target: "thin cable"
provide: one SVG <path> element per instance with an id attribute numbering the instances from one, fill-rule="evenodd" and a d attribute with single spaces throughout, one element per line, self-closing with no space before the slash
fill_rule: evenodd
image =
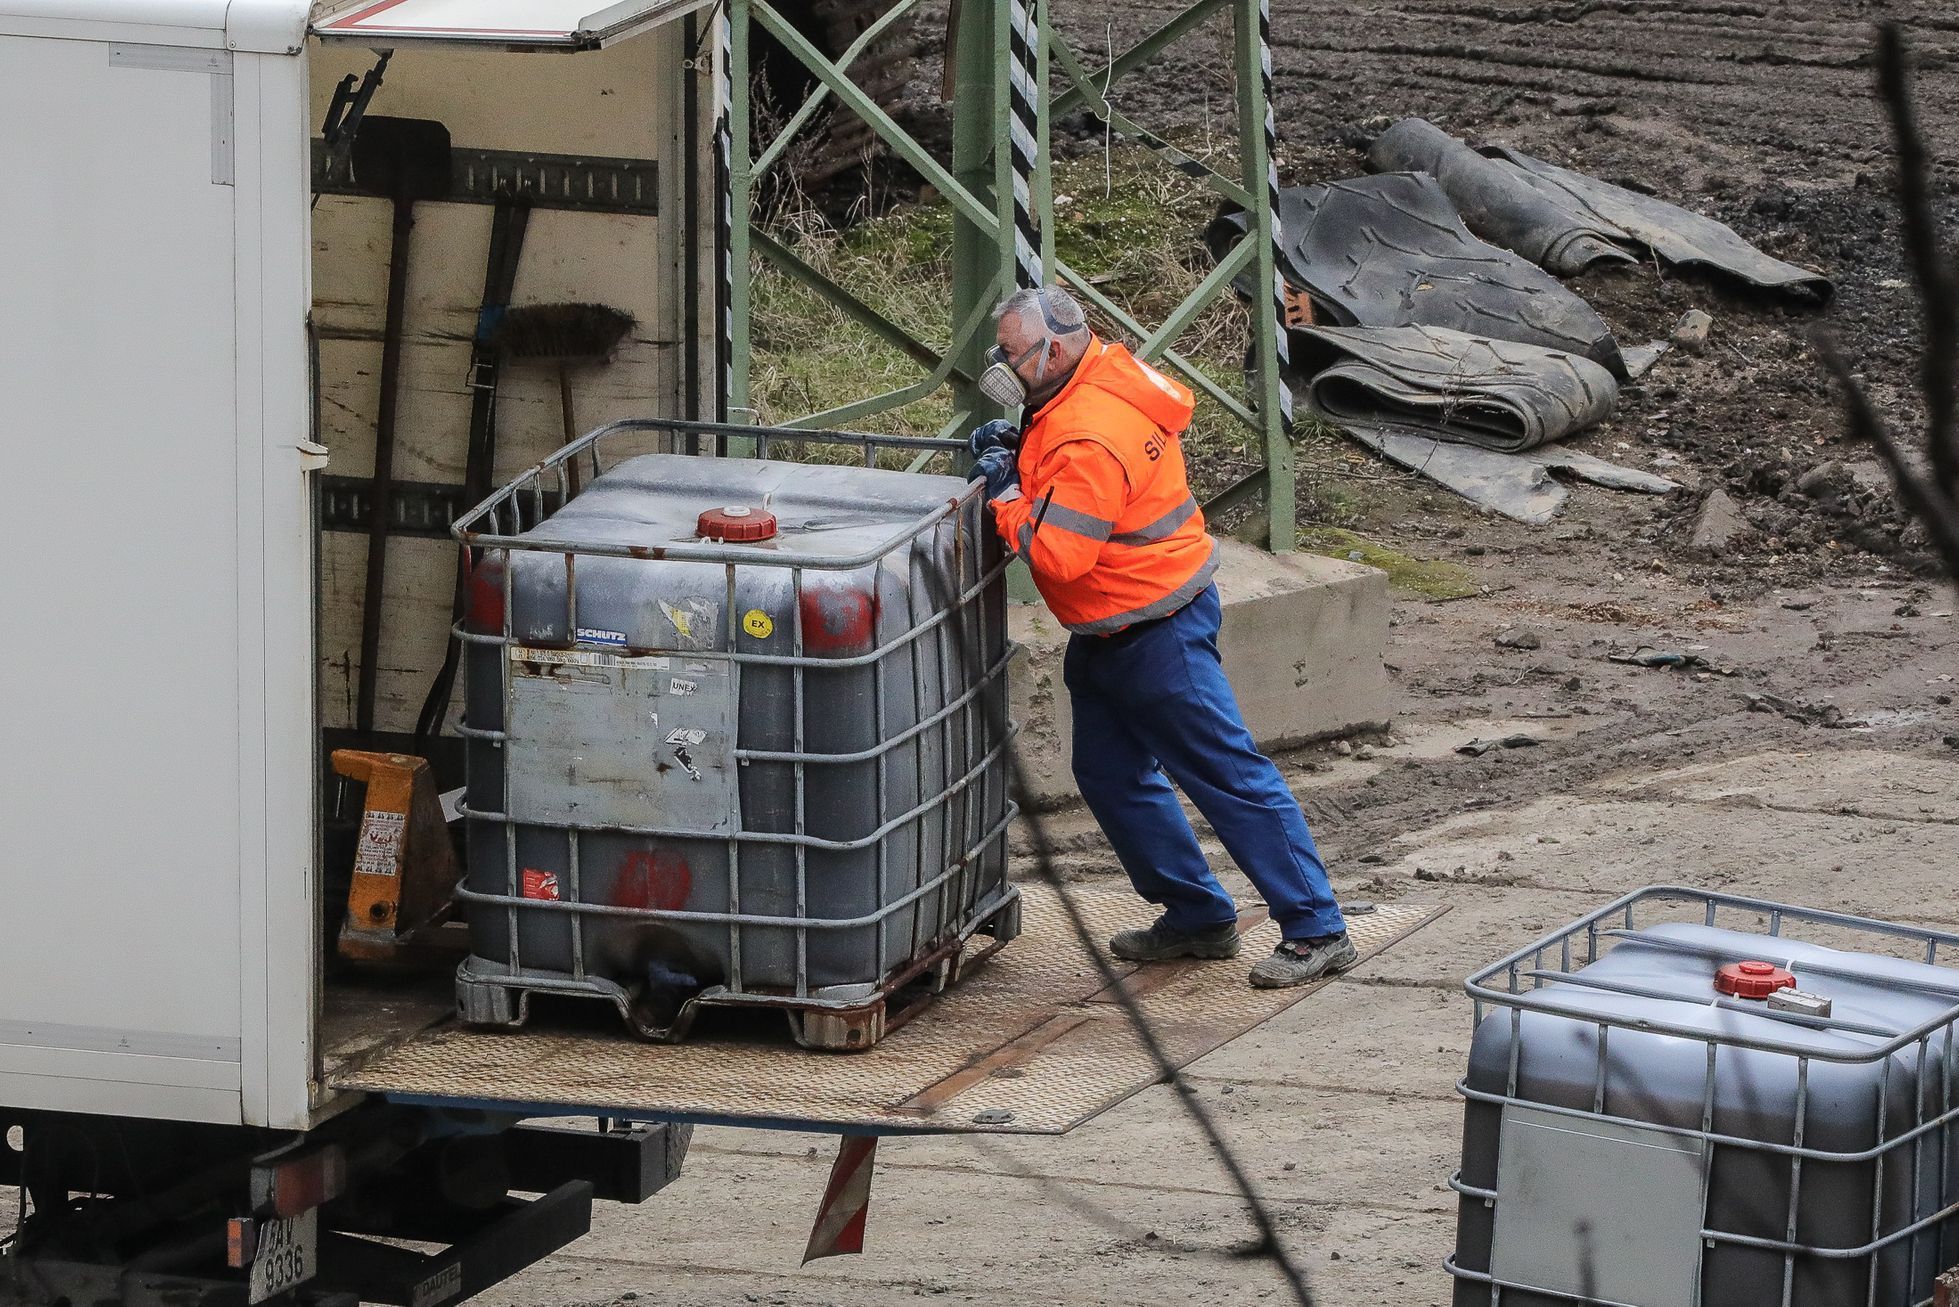
<path id="1" fill-rule="evenodd" d="M 1959 482 L 1959 449 L 1955 449 L 1955 407 L 1954 354 L 1959 348 L 1959 309 L 1951 267 L 1941 247 L 1929 189 L 1930 164 L 1926 144 L 1916 120 L 1911 92 L 1909 60 L 1901 28 L 1894 21 L 1879 28 L 1878 92 L 1891 120 L 1897 155 L 1896 184 L 1904 244 L 1922 303 L 1925 335 L 1920 380 L 1928 414 L 1928 452 L 1937 483 L 1949 489 Z"/>
<path id="2" fill-rule="evenodd" d="M 1077 900 L 1056 869 L 1054 851 L 1041 813 L 1023 810 L 1022 817 L 1030 834 L 1037 877 L 1054 891 L 1080 948 L 1089 957 L 1105 990 L 1109 991 L 1158 1071 L 1156 1083 L 1168 1083 L 1237 1190 L 1252 1218 L 1258 1240 L 1242 1250 L 1241 1257 L 1270 1259 L 1279 1270 L 1297 1307 L 1316 1307 L 1305 1273 L 1282 1245 L 1275 1220 L 1254 1187 L 1248 1173 L 1176 1061 L 1170 1055 L 1149 1018 L 1098 945 Z M 936 571 L 924 572 L 925 585 L 936 607 L 948 607 L 946 588 Z M 1011 788 L 1027 793 L 1027 778 L 1018 754 L 1008 751 Z M 966 616 L 964 606 L 952 605 L 949 623 L 963 651 Z M 983 507 L 980 514 L 983 525 L 990 514 Z"/>
<path id="3" fill-rule="evenodd" d="M 696 17 L 699 24 L 699 35 L 692 50 L 682 66 L 690 71 L 697 68 L 701 54 L 716 30 L 716 19 L 727 0 L 715 0 L 703 14 Z"/>
<path id="4" fill-rule="evenodd" d="M 1112 155 L 1113 113 L 1104 116 L 1105 138 L 1104 146 L 1105 162 L 1105 198 L 1112 196 L 1113 187 L 1112 174 Z M 1113 23 L 1111 18 L 1106 25 L 1105 37 L 1108 60 L 1102 94 L 1104 105 L 1108 104 L 1114 76 Z"/>
<path id="5" fill-rule="evenodd" d="M 1053 866 L 1053 851 L 1041 814 L 1030 811 L 1022 813 L 1032 840 L 1037 876 L 1055 892 L 1081 948 L 1091 958 L 1100 979 L 1130 1023 L 1159 1072 L 1159 1082 L 1168 1083 L 1229 1176 L 1251 1214 L 1259 1241 L 1244 1251 L 1244 1256 L 1268 1258 L 1278 1267 L 1299 1307 L 1314 1307 L 1315 1300 L 1304 1273 L 1281 1244 L 1275 1221 L 1251 1182 L 1250 1177 L 1175 1060 L 1170 1055 L 1148 1017 L 1101 950 L 1075 898 Z M 1016 787 L 1025 793 L 1028 785 L 1017 753 L 1010 764 Z"/>
<path id="6" fill-rule="evenodd" d="M 1037 1186 L 1054 1202 L 1104 1230 L 1138 1242 L 1148 1241 L 1153 1251 L 1170 1252 L 1179 1255 L 1238 1260 L 1246 1255 L 1246 1249 L 1221 1250 L 1191 1242 L 1166 1238 L 1125 1218 L 1105 1205 L 1080 1195 L 1064 1180 L 1024 1165 L 987 1133 L 970 1133 L 954 1136 L 988 1157 L 1003 1173 Z"/>

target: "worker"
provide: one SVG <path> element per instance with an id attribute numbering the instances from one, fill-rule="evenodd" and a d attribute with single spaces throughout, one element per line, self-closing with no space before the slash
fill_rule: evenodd
<path id="1" fill-rule="evenodd" d="M 1109 943 L 1115 957 L 1138 962 L 1238 955 L 1238 908 L 1210 869 L 1170 782 L 1187 794 L 1265 901 L 1283 939 L 1250 973 L 1252 986 L 1293 987 L 1348 968 L 1358 960 L 1303 813 L 1274 764 L 1257 750 L 1222 667 L 1218 646 L 1221 606 L 1216 584 L 1217 550 L 1188 484 L 1179 438 L 1194 413 L 1194 398 L 1184 386 L 1092 332 L 1080 304 L 1062 287 L 1016 291 L 997 308 L 997 342 L 978 385 L 984 395 L 1023 418 L 986 423 L 970 435 L 974 479 L 983 478 L 997 528 L 1010 550 L 1025 560 L 1047 605 L 1070 633 L 1063 676 L 1073 707 L 1072 766 L 1079 789 L 1140 896 L 1164 909 L 1153 925 L 1118 932 Z"/>

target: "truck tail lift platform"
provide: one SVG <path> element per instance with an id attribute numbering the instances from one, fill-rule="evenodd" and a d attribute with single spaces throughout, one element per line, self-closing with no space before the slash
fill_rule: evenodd
<path id="1" fill-rule="evenodd" d="M 535 1111 L 852 1134 L 970 1133 L 1062 1134 L 1158 1080 L 1156 1065 L 1068 925 L 1054 888 L 1023 882 L 1023 935 L 934 1002 L 928 1016 L 907 1025 L 871 1050 L 819 1059 L 783 1040 L 738 1030 L 679 1045 L 647 1045 L 597 1022 L 509 1036 L 445 1023 L 408 1037 L 387 1051 L 328 1070 L 334 1085 L 413 1104 L 496 1111 L 518 1098 Z M 1252 990 L 1238 966 L 1189 962 L 1140 968 L 1118 962 L 1119 984 L 1137 1000 L 1175 1063 L 1185 1065 L 1282 1011 L 1313 990 Z M 1352 916 L 1351 933 L 1364 956 L 1377 952 L 1440 913 L 1431 907 L 1383 904 Z M 1134 920 L 1137 902 L 1125 884 L 1068 887 L 1092 929 L 1102 938 Z M 1278 933 L 1259 908 L 1240 918 L 1248 956 L 1271 949 Z"/>

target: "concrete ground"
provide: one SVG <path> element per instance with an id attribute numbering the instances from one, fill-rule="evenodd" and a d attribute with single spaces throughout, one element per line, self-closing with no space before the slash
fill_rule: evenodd
<path id="1" fill-rule="evenodd" d="M 1404 709 L 1390 735 L 1283 758 L 1317 827 L 1344 898 L 1447 902 L 1453 911 L 1339 982 L 1192 1066 L 1190 1077 L 1241 1155 L 1322 1304 L 1442 1304 L 1451 1292 L 1440 1262 L 1453 1245 L 1460 1105 L 1453 1092 L 1471 1032 L 1466 973 L 1622 892 L 1652 882 L 1689 883 L 1907 921 L 1959 926 L 1948 886 L 1959 848 L 1959 754 L 1943 738 L 1955 730 L 1953 594 L 1874 573 L 1862 584 L 1695 610 L 1688 587 L 1663 575 L 1625 580 L 1609 614 L 1566 599 L 1589 585 L 1584 559 L 1546 563 L 1532 588 L 1540 650 L 1497 651 L 1490 636 L 1519 617 L 1507 596 L 1398 605 L 1392 653 Z M 1166 1087 L 1152 1088 L 1060 1139 L 886 1141 L 881 1150 L 865 1255 L 797 1265 L 834 1148 L 827 1138 L 702 1128 L 682 1180 L 641 1209 L 606 1208 L 593 1236 L 484 1300 L 522 1306 L 616 1303 L 882 1307 L 926 1297 L 992 1305 L 1286 1302 L 1272 1267 L 1240 1255 L 1251 1228 L 1224 1175 Z M 1628 668 L 1605 660 L 1613 645 L 1695 646 L 1728 675 Z M 1053 825 L 1071 875 L 1116 874 L 1090 823 L 1063 813 Z M 1833 705 L 1848 725 L 1823 727 L 1747 707 L 1750 692 Z M 1474 758 L 1454 752 L 1467 739 L 1520 732 L 1541 743 Z"/>

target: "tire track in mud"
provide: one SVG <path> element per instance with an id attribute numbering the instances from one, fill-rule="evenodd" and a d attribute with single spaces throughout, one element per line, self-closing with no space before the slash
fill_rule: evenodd
<path id="1" fill-rule="evenodd" d="M 1346 46 L 1318 43 L 1311 47 L 1314 53 L 1384 59 L 1458 60 L 1475 66 L 1498 65 L 1557 73 L 1561 76 L 1590 76 L 1603 79 L 1674 84 L 1722 84 L 1722 79 L 1629 64 L 1584 61 L 1567 52 L 1548 55 L 1501 51 L 1495 48 L 1452 42 L 1423 43 L 1376 42 Z"/>
<path id="2" fill-rule="evenodd" d="M 1747 174 L 1798 176 L 1825 164 L 1832 179 L 1846 182 L 1873 150 L 1887 148 L 1884 127 L 1869 88 L 1874 16 L 1853 0 L 1798 7 L 1725 0 L 1549 0 L 1512 4 L 1467 0 L 1431 5 L 1349 3 L 1280 9 L 1273 18 L 1280 127 L 1289 151 L 1352 135 L 1355 125 L 1379 117 L 1426 116 L 1459 133 L 1500 135 L 1526 149 L 1571 135 L 1547 109 L 1572 99 L 1609 102 L 1597 115 L 1676 127 L 1682 145 L 1714 145 L 1708 164 Z M 1190 126 L 1201 111 L 1198 82 L 1228 77 L 1228 60 L 1219 60 L 1229 25 L 1221 21 L 1173 49 L 1124 87 L 1124 104 L 1139 120 L 1168 131 Z M 1959 79 L 1949 71 L 1959 51 L 1959 20 L 1926 0 L 1891 12 L 1913 30 L 1921 60 L 1920 93 L 1936 153 L 1959 156 Z M 1110 41 L 1109 15 L 1070 5 L 1057 8 L 1056 22 L 1093 63 Z M 1175 0 L 1144 0 L 1113 15 L 1113 43 L 1118 49 L 1143 37 L 1181 9 Z M 1610 158 L 1616 124 L 1607 121 L 1581 143 L 1579 167 L 1595 152 Z"/>
<path id="3" fill-rule="evenodd" d="M 1723 15 L 1759 19 L 1772 18 L 1774 11 L 1763 6 L 1737 3 L 1695 3 L 1691 0 L 1673 4 L 1651 0 L 1578 0 L 1573 3 L 1541 4 L 1515 8 L 1487 5 L 1458 5 L 1445 7 L 1443 11 L 1462 17 L 1507 24 L 1540 23 L 1574 23 L 1598 13 L 1645 16 L 1663 13 Z"/>

